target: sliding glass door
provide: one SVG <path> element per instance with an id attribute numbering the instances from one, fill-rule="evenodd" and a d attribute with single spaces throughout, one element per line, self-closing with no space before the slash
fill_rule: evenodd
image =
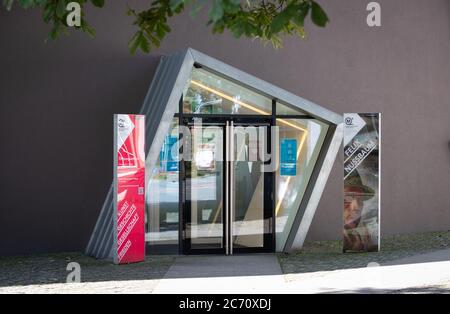
<path id="1" fill-rule="evenodd" d="M 183 143 L 185 160 L 182 161 L 183 199 L 183 253 L 188 254 L 212 253 L 231 254 L 245 252 L 269 252 L 274 250 L 273 214 L 274 193 L 273 172 L 265 170 L 264 165 L 270 163 L 270 124 L 262 120 L 230 118 L 209 118 L 200 125 L 192 119 L 186 119 Z"/>

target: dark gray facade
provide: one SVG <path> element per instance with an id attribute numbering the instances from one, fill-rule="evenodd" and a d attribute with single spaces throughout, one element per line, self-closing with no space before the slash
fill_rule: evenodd
<path id="1" fill-rule="evenodd" d="M 1 166 L 0 255 L 84 250 L 110 186 L 112 175 L 112 114 L 117 113 L 136 113 L 140 110 L 161 55 L 192 47 L 284 89 L 320 104 L 335 112 L 382 112 L 382 173 L 381 234 L 388 234 L 450 229 L 450 151 L 448 145 L 450 138 L 450 4 L 447 0 L 417 1 L 413 0 L 379 1 L 382 8 L 382 27 L 372 29 L 366 25 L 366 6 L 369 1 L 351 0 L 344 3 L 322 2 L 332 21 L 324 30 L 307 24 L 308 39 L 288 38 L 280 51 L 247 39 L 236 40 L 229 35 L 211 35 L 202 16 L 191 19 L 188 14 L 172 19 L 172 31 L 161 48 L 148 55 L 131 56 L 127 50 L 127 42 L 133 32 L 131 21 L 125 14 L 126 3 L 108 3 L 103 10 L 89 10 L 86 15 L 98 32 L 95 40 L 76 32 L 55 42 L 44 43 L 48 29 L 41 21 L 40 12 L 15 9 L 12 13 L 0 12 L 0 94 L 2 149 Z M 332 239 L 340 237 L 342 222 L 342 158 L 338 158 L 319 204 L 309 234 L 309 239 Z"/>

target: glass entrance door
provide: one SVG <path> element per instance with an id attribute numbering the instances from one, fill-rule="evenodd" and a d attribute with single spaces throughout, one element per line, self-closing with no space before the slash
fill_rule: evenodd
<path id="1" fill-rule="evenodd" d="M 188 122 L 183 133 L 183 162 L 182 177 L 183 207 L 183 250 L 185 254 L 206 253 L 225 253 L 225 243 L 224 239 L 225 231 L 225 199 L 224 194 L 225 166 L 223 140 L 224 129 L 223 125 L 200 125 Z"/>
<path id="2" fill-rule="evenodd" d="M 270 153 L 270 122 L 238 119 L 216 119 L 203 120 L 200 124 L 191 119 L 186 120 L 183 135 L 183 156 L 181 176 L 182 183 L 183 237 L 183 254 L 215 253 L 228 254 L 251 252 L 270 252 L 274 250 L 274 229 L 273 218 L 274 174 L 263 167 L 271 162 Z"/>

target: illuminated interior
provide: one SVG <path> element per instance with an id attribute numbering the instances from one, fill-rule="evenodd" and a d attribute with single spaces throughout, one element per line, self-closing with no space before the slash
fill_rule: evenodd
<path id="1" fill-rule="evenodd" d="M 307 114 L 296 109 L 291 109 L 289 105 L 276 103 L 277 111 L 279 106 L 284 117 L 276 117 L 276 123 L 279 128 L 279 142 L 284 139 L 294 139 L 296 144 L 296 174 L 286 175 L 280 171 L 280 167 L 276 170 L 275 179 L 276 198 L 274 207 L 276 230 L 276 251 L 282 251 L 296 214 L 298 210 L 328 129 L 328 125 L 316 119 L 309 117 L 302 118 Z M 197 115 L 256 115 L 267 116 L 272 115 L 272 99 L 201 68 L 194 68 L 183 92 L 183 113 Z M 205 232 L 216 236 L 197 244 L 212 247 L 223 244 L 217 235 L 217 224 L 221 221 L 223 200 L 217 198 L 217 191 L 209 190 L 201 192 L 204 198 L 211 198 L 210 205 L 196 205 L 195 219 L 202 220 L 195 232 L 201 233 L 204 227 Z M 159 238 L 171 242 L 176 242 L 178 237 L 178 230 L 175 221 L 177 210 L 173 205 L 179 194 L 172 185 L 171 194 L 166 194 L 166 198 L 170 201 L 165 204 L 160 203 L 149 206 L 149 217 L 155 217 L 155 213 L 165 207 L 170 208 L 164 217 L 158 217 L 158 222 L 152 224 L 148 231 L 147 236 L 157 242 Z M 196 147 L 194 158 L 196 167 L 195 177 L 201 172 L 206 181 L 206 169 L 218 166 L 210 161 L 214 154 L 206 148 L 200 149 Z M 244 223 L 251 227 L 257 220 L 252 220 L 252 216 L 258 216 L 256 208 L 262 204 L 257 196 L 261 191 L 261 178 L 255 185 L 253 196 L 249 196 L 252 211 L 247 212 Z M 154 190 L 168 185 L 167 178 L 175 179 L 178 170 L 171 174 L 163 169 L 158 169 L 152 172 L 157 174 L 152 182 Z M 168 220 L 172 222 L 172 227 L 166 230 L 167 236 L 161 236 L 161 226 L 169 226 Z M 236 240 L 236 244 L 252 241 L 243 237 L 240 241 Z M 176 119 L 174 119 L 174 126 L 170 132 L 176 132 Z M 217 189 L 218 185 L 212 184 L 209 189 Z M 280 154 L 278 146 L 275 153 Z"/>

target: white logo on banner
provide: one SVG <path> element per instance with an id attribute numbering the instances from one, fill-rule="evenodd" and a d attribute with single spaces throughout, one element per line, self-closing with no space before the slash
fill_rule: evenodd
<path id="1" fill-rule="evenodd" d="M 358 133 L 366 124 L 364 120 L 356 113 L 344 113 L 344 146 L 346 146 Z"/>
<path id="2" fill-rule="evenodd" d="M 117 123 L 118 131 L 118 140 L 117 138 L 118 145 L 117 149 L 120 150 L 120 149 L 126 140 L 133 130 L 134 129 L 134 125 L 129 116 L 124 114 L 125 115 L 118 115 L 117 119 L 118 119 Z"/>

